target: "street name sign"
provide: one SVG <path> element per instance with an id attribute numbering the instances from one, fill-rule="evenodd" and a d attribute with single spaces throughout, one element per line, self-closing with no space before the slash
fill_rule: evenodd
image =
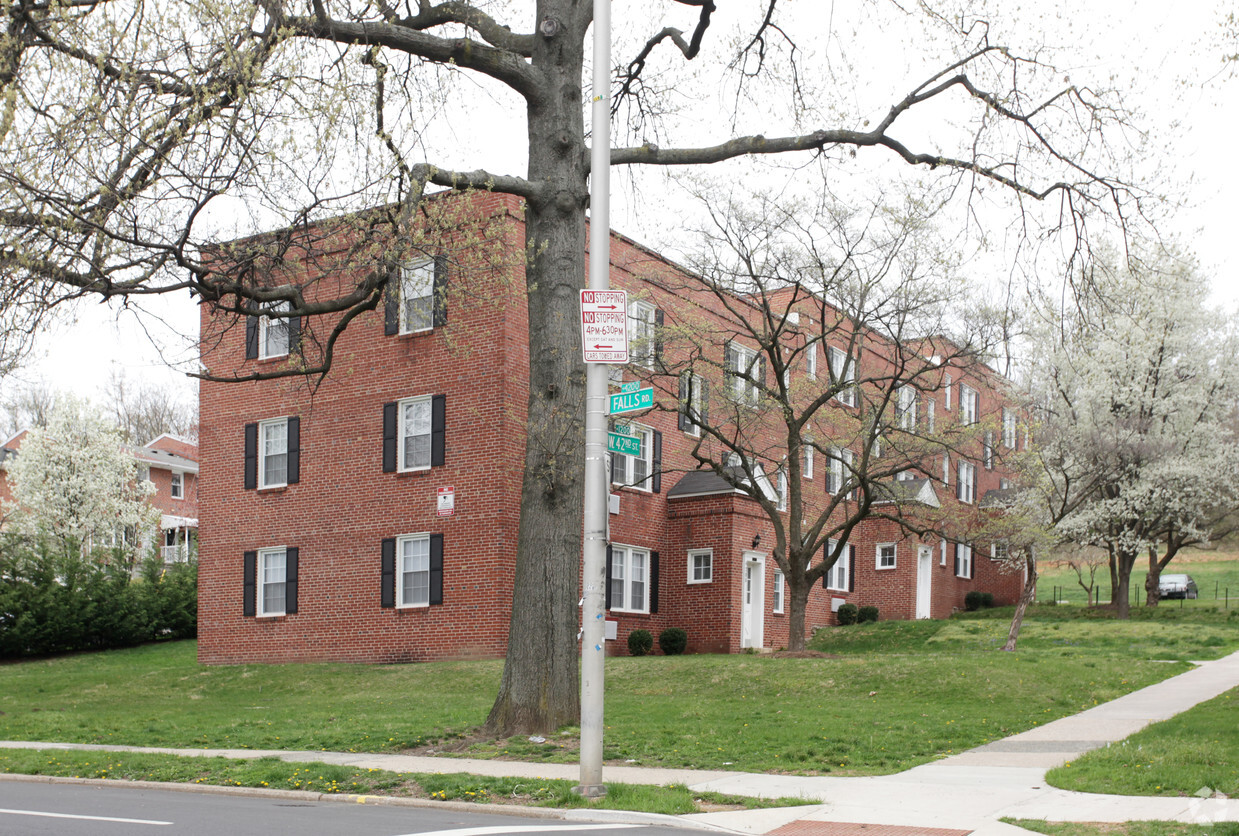
<path id="1" fill-rule="evenodd" d="M 586 363 L 624 364 L 628 362 L 627 292 L 622 290 L 580 290 L 580 300 L 583 358 Z"/>
<path id="2" fill-rule="evenodd" d="M 608 452 L 622 454 L 637 457 L 641 456 L 641 438 L 637 436 L 622 435 L 614 432 L 608 432 Z"/>
<path id="3" fill-rule="evenodd" d="M 652 408 L 653 404 L 653 388 L 648 388 L 630 392 L 622 392 L 610 395 L 609 406 L 609 415 Z"/>

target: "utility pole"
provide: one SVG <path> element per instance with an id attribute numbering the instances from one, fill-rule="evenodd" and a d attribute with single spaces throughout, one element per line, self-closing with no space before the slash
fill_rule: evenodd
<path id="1" fill-rule="evenodd" d="M 580 784 L 573 790 L 584 797 L 600 797 L 607 793 L 602 777 L 605 640 L 605 562 L 608 514 L 607 443 L 608 365 L 598 362 L 586 363 L 586 458 L 584 480 L 584 527 L 581 665 Z M 609 94 L 610 72 L 610 0 L 594 0 L 591 179 L 588 290 L 609 290 L 609 190 L 610 136 Z"/>

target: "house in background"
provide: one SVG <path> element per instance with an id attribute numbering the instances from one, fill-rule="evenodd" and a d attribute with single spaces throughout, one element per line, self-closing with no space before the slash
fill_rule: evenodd
<path id="1" fill-rule="evenodd" d="M 161 514 L 159 529 L 155 534 L 165 563 L 185 562 L 196 549 L 198 518 L 198 467 L 196 442 L 170 434 L 163 434 L 142 448 L 127 448 L 140 465 L 139 477 L 151 481 L 156 489 L 147 499 Z M 0 445 L 0 507 L 13 501 L 5 464 L 20 454 L 20 448 L 29 431 L 21 430 Z M 136 545 L 142 557 L 151 544 L 145 539 Z"/>
<path id="2" fill-rule="evenodd" d="M 528 315 L 524 300 L 525 233 L 520 201 L 512 196 L 478 193 L 433 198 L 456 206 L 459 222 L 391 279 L 385 309 L 360 314 L 337 340 L 332 372 L 312 388 L 296 377 L 238 383 L 203 381 L 200 390 L 201 495 L 199 569 L 199 659 L 206 663 L 317 661 L 392 662 L 504 655 L 511 612 L 529 380 Z M 711 471 L 701 470 L 689 451 L 702 437 L 686 405 L 707 393 L 732 405 L 752 395 L 730 369 L 754 362 L 757 347 L 727 326 L 708 294 L 694 294 L 685 271 L 628 238 L 611 234 L 611 286 L 630 291 L 630 329 L 649 352 L 613 374 L 614 383 L 654 377 L 658 407 L 627 422 L 643 442 L 640 454 L 613 456 L 606 608 L 616 637 L 607 649 L 622 653 L 631 630 L 685 627 L 691 652 L 725 652 L 785 646 L 788 641 L 786 583 L 771 555 L 774 536 L 762 507 Z M 853 530 L 842 558 L 811 593 L 806 620 L 811 627 L 832 625 L 843 602 L 878 606 L 882 618 L 947 617 L 972 589 L 991 592 L 999 603 L 1016 600 L 1021 577 L 1003 573 L 996 546 L 974 542 L 966 530 L 951 540 L 910 535 L 895 521 L 875 516 Z M 987 492 L 1007 486 L 1000 452 L 1018 444 L 1002 378 L 977 361 L 945 368 L 939 387 L 901 405 L 903 419 L 994 427 L 961 450 L 917 466 L 890 484 L 890 500 L 967 520 Z M 216 377 L 246 375 L 296 362 L 302 341 L 322 341 L 334 321 L 252 315 L 241 322 L 201 306 L 201 363 Z M 256 280 L 271 287 L 295 282 L 310 299 L 352 287 L 366 266 L 347 262 L 348 235 L 322 234 L 335 248 L 303 262 L 290 255 Z M 707 363 L 683 376 L 658 375 L 657 341 L 641 338 L 692 320 L 720 335 Z M 843 442 L 805 465 L 804 487 L 818 506 L 837 495 L 850 502 L 847 464 L 853 454 Z M 789 376 L 810 385 L 847 351 L 843 345 L 819 344 Z M 855 393 L 826 405 L 829 414 L 855 421 L 862 405 Z M 863 362 L 890 363 L 880 339 L 865 339 Z M 810 330 L 821 306 L 807 303 L 799 321 Z M 772 466 L 770 491 L 786 489 Z"/>

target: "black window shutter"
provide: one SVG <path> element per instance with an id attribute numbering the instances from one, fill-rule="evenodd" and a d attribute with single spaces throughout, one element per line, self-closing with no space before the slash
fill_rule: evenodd
<path id="1" fill-rule="evenodd" d="M 443 605 L 443 533 L 431 533 L 430 538 L 430 574 L 429 605 Z"/>
<path id="2" fill-rule="evenodd" d="M 257 317 L 253 316 L 246 316 L 246 342 L 245 355 L 246 359 L 254 359 L 258 358 L 259 324 Z"/>
<path id="3" fill-rule="evenodd" d="M 856 550 L 854 545 L 848 545 L 849 561 L 848 591 L 854 591 L 855 585 Z"/>
<path id="4" fill-rule="evenodd" d="M 958 543 L 952 545 L 954 550 L 953 559 L 953 567 L 955 576 L 959 576 L 960 572 L 960 548 Z"/>
<path id="5" fill-rule="evenodd" d="M 257 567 L 257 551 L 246 551 L 243 555 L 243 616 L 252 617 L 256 615 L 256 589 Z"/>
<path id="6" fill-rule="evenodd" d="M 397 406 L 395 402 L 383 404 L 382 465 L 383 472 L 394 472 L 397 468 L 397 440 L 396 436 L 397 418 Z"/>
<path id="7" fill-rule="evenodd" d="M 381 544 L 381 608 L 394 608 L 395 604 L 395 538 L 384 538 Z"/>
<path id="8" fill-rule="evenodd" d="M 289 354 L 299 353 L 301 349 L 301 317 L 297 316 L 292 316 L 288 320 Z"/>
<path id="9" fill-rule="evenodd" d="M 431 466 L 442 466 L 445 462 L 445 395 L 433 395 L 431 402 Z"/>
<path id="10" fill-rule="evenodd" d="M 286 599 L 285 614 L 297 614 L 299 555 L 299 547 L 287 547 L 286 552 L 286 567 L 285 590 Z"/>
<path id="11" fill-rule="evenodd" d="M 257 423 L 247 423 L 244 428 L 244 490 L 251 490 L 256 489 L 257 483 L 257 433 L 258 427 Z"/>
<path id="12" fill-rule="evenodd" d="M 288 484 L 299 483 L 300 438 L 299 429 L 299 417 L 294 416 L 287 419 L 287 473 L 286 480 Z"/>
<path id="13" fill-rule="evenodd" d="M 400 270 L 398 266 L 389 277 L 385 293 L 384 314 L 384 332 L 386 336 L 397 335 L 399 328 L 400 282 Z"/>
<path id="14" fill-rule="evenodd" d="M 649 612 L 657 615 L 659 607 L 659 588 L 660 570 L 659 553 L 653 550 L 650 554 L 650 576 L 649 599 Z"/>
<path id="15" fill-rule="evenodd" d="M 678 430 L 687 431 L 691 429 L 691 423 L 689 415 L 692 391 L 692 372 L 684 372 L 679 379 L 679 389 L 678 398 L 680 407 L 678 415 Z"/>
<path id="16" fill-rule="evenodd" d="M 664 344 L 662 331 L 664 324 L 664 311 L 661 309 L 655 309 L 654 314 L 655 333 L 654 342 L 654 356 L 655 362 L 661 364 Z"/>
<path id="17" fill-rule="evenodd" d="M 618 481 L 616 477 L 616 473 L 617 459 L 620 454 L 612 453 L 608 453 L 609 459 L 609 476 L 610 482 L 614 483 Z"/>
<path id="18" fill-rule="evenodd" d="M 662 432 L 654 430 L 652 434 L 653 440 L 652 465 L 652 491 L 655 493 L 661 493 L 662 447 Z"/>
<path id="19" fill-rule="evenodd" d="M 613 549 L 609 544 L 606 548 L 605 565 L 605 609 L 610 610 L 612 603 L 612 593 L 611 589 L 612 579 L 612 571 Z"/>
<path id="20" fill-rule="evenodd" d="M 433 295 L 433 316 L 432 323 L 436 328 L 447 324 L 447 299 L 448 269 L 447 258 L 443 255 L 437 255 L 434 260 Z"/>

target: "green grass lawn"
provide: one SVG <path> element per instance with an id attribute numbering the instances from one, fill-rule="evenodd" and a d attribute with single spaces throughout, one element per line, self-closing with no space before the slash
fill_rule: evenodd
<path id="1" fill-rule="evenodd" d="M 1171 618 L 1169 612 L 1129 622 L 1067 616 L 1080 608 L 1048 607 L 1030 616 L 1018 654 L 996 652 L 1005 637 L 1010 610 L 941 622 L 888 622 L 819 631 L 812 645 L 829 658 L 790 658 L 746 655 L 616 658 L 607 661 L 605 757 L 612 762 L 658 766 L 818 774 L 865 775 L 895 772 L 1057 719 L 1179 672 L 1185 665 L 1154 661 L 1215 657 L 1239 647 L 1239 616 L 1205 610 Z M 518 738 L 495 742 L 470 739 L 490 708 L 502 666 L 496 661 L 377 666 L 320 664 L 199 667 L 192 641 L 5 665 L 0 693 L 0 739 L 185 747 L 367 751 L 399 751 L 430 746 L 463 754 L 565 762 L 575 761 L 576 729 L 568 728 L 541 744 Z"/>
<path id="2" fill-rule="evenodd" d="M 1239 836 L 1239 823 L 1227 822 L 1204 824 L 1189 824 L 1161 821 L 1137 821 L 1113 824 L 1057 822 L 1048 822 L 1041 820 L 1019 820 L 1003 819 L 1009 823 L 1020 826 L 1033 832 L 1058 836 Z"/>

